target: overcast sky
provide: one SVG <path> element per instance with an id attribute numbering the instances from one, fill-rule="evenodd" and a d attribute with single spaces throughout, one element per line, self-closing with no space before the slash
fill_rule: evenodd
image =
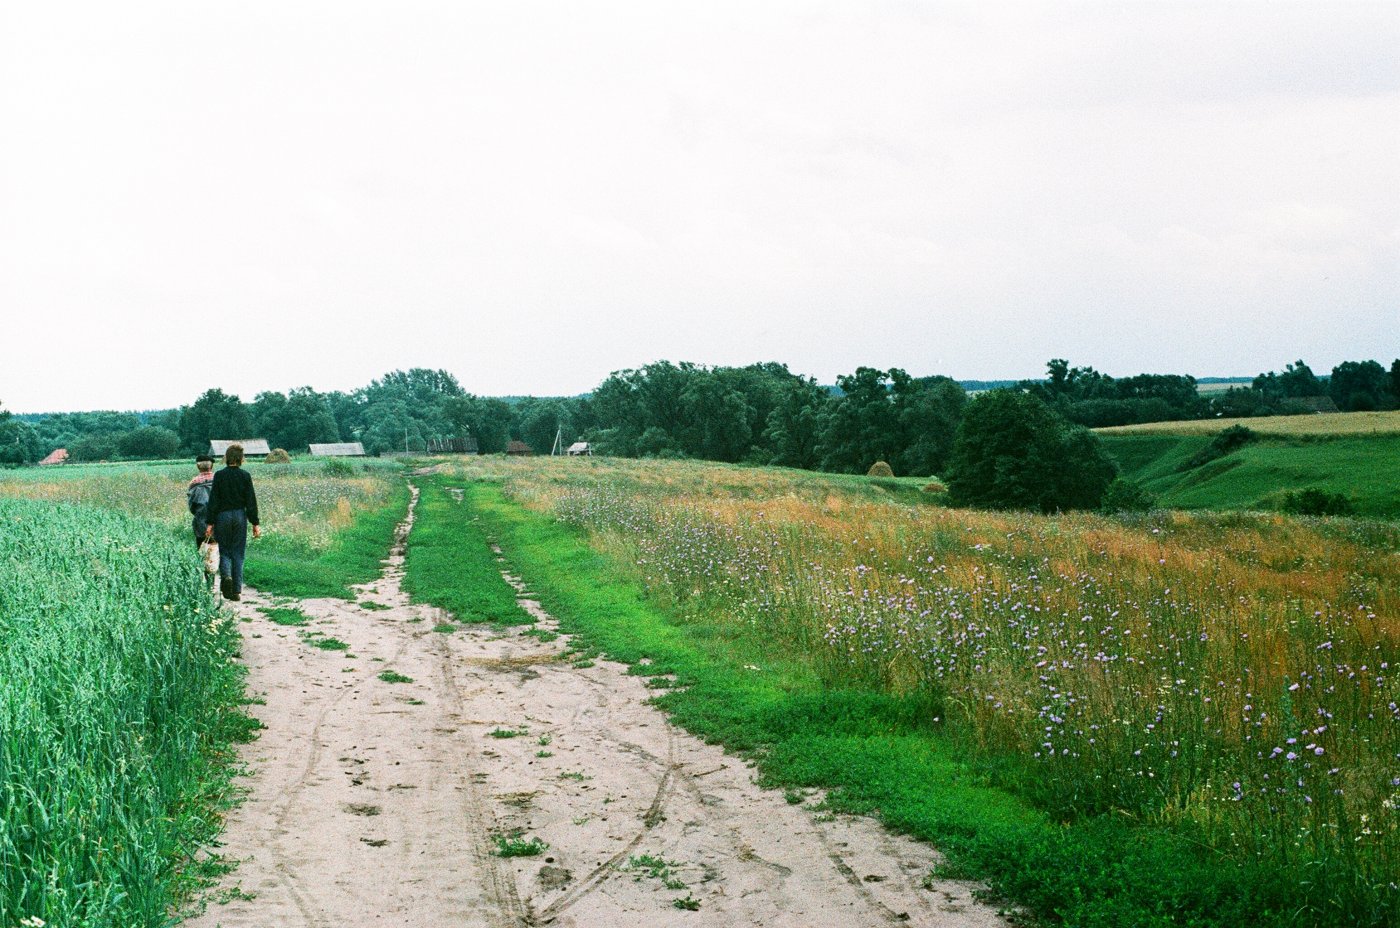
<path id="1" fill-rule="evenodd" d="M 1400 356 L 1400 2 L 1035 4 L 672 2 L 94 2 L 0 0 L 0 404 L 13 411 L 170 407 L 217 385 L 250 399 L 262 389 L 352 389 L 393 368 L 446 367 L 476 394 L 586 392 L 613 370 L 667 358 L 722 365 L 776 359 L 827 382 L 861 364 L 970 378 L 1036 376 L 1058 355 L 1109 373 L 1254 374 L 1302 356 L 1322 373 L 1341 360 Z"/>

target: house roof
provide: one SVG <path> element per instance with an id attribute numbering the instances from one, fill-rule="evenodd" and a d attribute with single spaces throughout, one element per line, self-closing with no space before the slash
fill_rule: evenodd
<path id="1" fill-rule="evenodd" d="M 588 452 L 589 448 L 589 443 L 584 441 L 579 441 L 572 444 L 568 447 L 567 452 L 571 454 Z"/>
<path id="2" fill-rule="evenodd" d="M 236 443 L 243 445 L 245 456 L 265 456 L 271 452 L 268 443 L 265 439 L 235 439 L 231 440 L 210 440 L 210 453 L 217 457 L 225 454 L 229 445 Z"/>
<path id="3" fill-rule="evenodd" d="M 533 448 L 523 441 L 513 440 L 508 443 L 506 450 L 508 454 L 533 454 Z"/>
<path id="4" fill-rule="evenodd" d="M 311 456 L 364 456 L 366 452 L 361 442 L 344 442 L 340 443 L 314 443 L 309 446 Z"/>
<path id="5" fill-rule="evenodd" d="M 1331 396 L 1320 396 L 1296 398 L 1294 402 L 1312 412 L 1326 413 L 1340 411 Z"/>
<path id="6" fill-rule="evenodd" d="M 38 463 L 41 465 L 53 465 L 66 463 L 69 456 L 69 452 L 63 448 L 56 449 Z"/>

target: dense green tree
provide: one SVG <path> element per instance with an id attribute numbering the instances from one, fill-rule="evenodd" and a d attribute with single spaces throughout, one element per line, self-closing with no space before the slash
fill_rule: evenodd
<path id="1" fill-rule="evenodd" d="M 843 394 L 828 406 L 822 425 L 821 466 L 823 470 L 847 473 L 865 473 L 875 461 L 895 461 L 903 449 L 903 432 L 894 394 L 906 391 L 913 380 L 900 368 L 887 371 L 861 366 L 851 375 L 838 376 L 837 383 Z"/>
<path id="2" fill-rule="evenodd" d="M 1329 393 L 1340 410 L 1347 411 L 1358 411 L 1379 409 L 1389 405 L 1390 379 L 1386 370 L 1375 360 L 1360 361 L 1346 361 L 1333 368 L 1329 384 Z"/>
<path id="3" fill-rule="evenodd" d="M 69 448 L 84 436 L 101 435 L 113 438 L 138 428 L 142 425 L 141 418 L 135 414 L 110 411 L 95 411 L 91 412 L 63 413 L 46 415 L 34 425 L 47 452 L 60 447 Z"/>
<path id="4" fill-rule="evenodd" d="M 789 386 L 802 380 L 781 364 L 770 363 L 736 367 L 708 368 L 692 364 L 661 361 L 641 368 L 614 372 L 595 390 L 588 403 L 589 435 L 601 452 L 620 455 L 684 456 L 726 461 L 768 461 L 774 457 L 768 429 L 773 412 L 790 401 Z"/>
<path id="5" fill-rule="evenodd" d="M 820 463 L 819 443 L 821 438 L 823 413 L 831 399 L 829 393 L 810 379 L 796 378 L 783 387 L 774 408 L 769 412 L 763 437 L 770 452 L 769 462 L 776 465 L 814 470 Z"/>
<path id="6" fill-rule="evenodd" d="M 900 474 L 924 476 L 944 473 L 968 395 L 957 382 L 942 376 L 914 379 L 906 392 L 895 397 L 903 446 L 893 464 Z"/>
<path id="7" fill-rule="evenodd" d="M 1283 372 L 1279 373 L 1270 372 L 1257 376 L 1252 383 L 1253 388 L 1267 395 L 1288 398 L 1297 398 L 1321 396 L 1327 392 L 1322 383 L 1303 360 L 1299 359 L 1295 362 L 1288 364 Z"/>
<path id="8" fill-rule="evenodd" d="M 1389 373 L 1390 387 L 1393 399 L 1398 404 L 1400 404 L 1400 359 L 1395 359 L 1392 364 Z"/>
<path id="9" fill-rule="evenodd" d="M 1047 378 L 1043 381 L 1021 381 L 1017 387 L 1042 399 L 1071 421 L 1094 427 L 1142 422 L 1197 418 L 1206 414 L 1208 404 L 1200 398 L 1195 378 L 1185 375 L 1140 374 L 1118 379 L 1102 374 L 1091 367 L 1072 367 L 1063 359 L 1052 359 L 1047 365 Z"/>
<path id="10" fill-rule="evenodd" d="M 0 407 L 0 464 L 9 464 L 14 465 L 31 463 L 44 455 L 38 433 L 32 426 Z"/>
<path id="11" fill-rule="evenodd" d="M 338 390 L 321 394 L 336 423 L 339 441 L 356 441 L 364 429 L 363 408 L 356 396 Z"/>
<path id="12" fill-rule="evenodd" d="M 180 446 L 180 438 L 174 431 L 158 426 L 144 426 L 117 436 L 114 449 L 122 458 L 151 460 L 156 459 L 167 459 L 175 456 Z"/>
<path id="13" fill-rule="evenodd" d="M 628 369 L 612 373 L 593 393 L 592 405 L 601 427 L 591 436 L 602 452 L 624 456 L 636 456 L 646 453 L 655 454 L 661 451 L 678 451 L 678 443 L 668 430 L 682 424 L 684 390 L 695 369 L 693 365 L 662 361 L 637 369 Z M 650 432 L 645 452 L 640 446 L 641 437 Z"/>
<path id="14" fill-rule="evenodd" d="M 946 478 L 954 504 L 1003 509 L 1026 509 L 1047 512 L 1073 508 L 1096 508 L 1117 470 L 1095 436 L 1082 427 L 1070 424 L 1038 397 L 1018 390 L 993 390 L 969 401 L 956 436 Z"/>
<path id="15" fill-rule="evenodd" d="M 183 447 L 188 451 L 197 453 L 206 450 L 212 439 L 239 439 L 257 437 L 252 435 L 252 423 L 247 408 L 237 396 L 224 393 L 221 389 L 211 388 L 200 396 L 193 404 L 181 408 L 178 433 Z"/>
<path id="16" fill-rule="evenodd" d="M 418 452 L 428 450 L 430 442 L 462 437 L 448 413 L 453 403 L 468 396 L 455 378 L 447 371 L 416 368 L 405 371 L 392 371 L 352 394 L 353 410 L 340 396 L 332 396 L 326 403 L 343 438 L 347 430 L 361 439 L 369 453 L 407 450 Z"/>
<path id="17" fill-rule="evenodd" d="M 499 399 L 476 397 L 468 394 L 449 398 L 444 405 L 445 420 L 450 434 L 456 437 L 473 437 L 477 442 L 480 453 L 503 453 L 510 439 L 513 420 L 513 410 L 509 404 Z"/>
<path id="18" fill-rule="evenodd" d="M 106 461 L 115 459 L 118 455 L 117 441 L 119 436 L 107 433 L 92 433 L 78 438 L 68 446 L 71 461 L 80 462 Z"/>
<path id="19" fill-rule="evenodd" d="M 549 453 L 553 448 L 557 437 L 564 450 L 575 441 L 578 431 L 574 420 L 575 404 L 568 399 L 527 397 L 515 405 L 513 412 L 514 424 L 510 434 L 529 445 L 539 453 Z"/>
<path id="20" fill-rule="evenodd" d="M 690 377 L 681 398 L 684 410 L 683 416 L 670 431 L 681 451 L 699 458 L 733 463 L 742 460 L 748 455 L 755 437 L 753 428 L 756 417 L 755 410 L 748 404 L 745 394 L 725 371 L 716 371 Z"/>
<path id="21" fill-rule="evenodd" d="M 339 426 L 325 398 L 308 386 L 291 390 L 287 396 L 277 392 L 264 392 L 257 395 L 251 407 L 254 432 L 268 440 L 271 446 L 297 453 L 305 451 L 311 443 L 334 442 L 340 439 Z"/>
<path id="22" fill-rule="evenodd" d="M 853 375 L 837 377 L 842 394 L 826 405 L 819 448 L 822 470 L 864 474 L 875 461 L 887 461 L 900 475 L 930 475 L 943 470 L 966 398 L 960 385 L 946 377 L 913 378 L 898 367 L 885 371 L 861 366 Z"/>
<path id="23" fill-rule="evenodd" d="M 419 421 L 412 416 L 405 401 L 386 398 L 369 405 L 364 412 L 365 428 L 360 438 L 368 454 L 378 454 L 388 452 L 421 452 L 426 450 L 426 440 Z"/>

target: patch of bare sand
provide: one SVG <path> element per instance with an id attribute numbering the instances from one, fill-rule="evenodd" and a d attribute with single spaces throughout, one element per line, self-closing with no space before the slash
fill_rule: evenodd
<path id="1" fill-rule="evenodd" d="M 236 607 L 243 618 L 251 687 L 266 701 L 254 709 L 267 728 L 244 755 L 251 770 L 250 797 L 230 818 L 222 852 L 241 863 L 208 911 L 186 923 L 197 928 L 416 926 L 772 926 L 851 928 L 889 924 L 978 928 L 1004 924 L 990 908 L 971 899 L 971 885 L 950 881 L 922 882 L 938 857 L 930 847 L 890 834 L 866 818 L 824 816 L 755 786 L 752 771 L 741 761 L 680 731 L 648 703 L 646 681 L 605 660 L 583 669 L 560 660 L 565 640 L 544 643 L 525 635 L 469 625 L 449 634 L 431 630 L 449 617 L 430 607 L 409 605 L 399 586 L 409 516 L 382 578 L 363 591 L 363 599 L 388 608 L 373 611 L 333 599 L 299 601 L 311 622 L 304 630 L 274 625 L 258 609 L 269 601 L 253 593 Z M 537 857 L 498 857 L 497 835 L 548 843 Z M 349 652 L 315 649 L 304 637 L 308 631 L 347 642 Z M 530 600 L 521 600 L 552 631 L 555 622 Z M 386 669 L 411 678 L 411 683 L 379 679 Z"/>

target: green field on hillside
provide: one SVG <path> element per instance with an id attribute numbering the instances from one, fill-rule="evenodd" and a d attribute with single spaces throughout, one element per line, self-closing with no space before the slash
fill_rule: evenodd
<path id="1" fill-rule="evenodd" d="M 1259 434 L 1286 436 L 1319 436 L 1393 434 L 1400 433 L 1400 410 L 1380 412 L 1356 412 L 1218 419 L 1203 419 L 1144 423 L 1095 429 L 1101 435 L 1213 435 L 1232 425 L 1242 425 Z"/>
<path id="2" fill-rule="evenodd" d="M 1124 433 L 1099 433 L 1106 447 L 1127 476 L 1157 495 L 1161 507 L 1191 509 L 1278 509 L 1286 492 L 1313 488 L 1347 497 L 1357 515 L 1388 518 L 1400 517 L 1400 433 L 1365 435 L 1351 434 L 1284 438 L 1271 435 L 1198 467 L 1187 467 L 1189 460 L 1211 442 L 1211 435 L 1196 434 Z"/>

